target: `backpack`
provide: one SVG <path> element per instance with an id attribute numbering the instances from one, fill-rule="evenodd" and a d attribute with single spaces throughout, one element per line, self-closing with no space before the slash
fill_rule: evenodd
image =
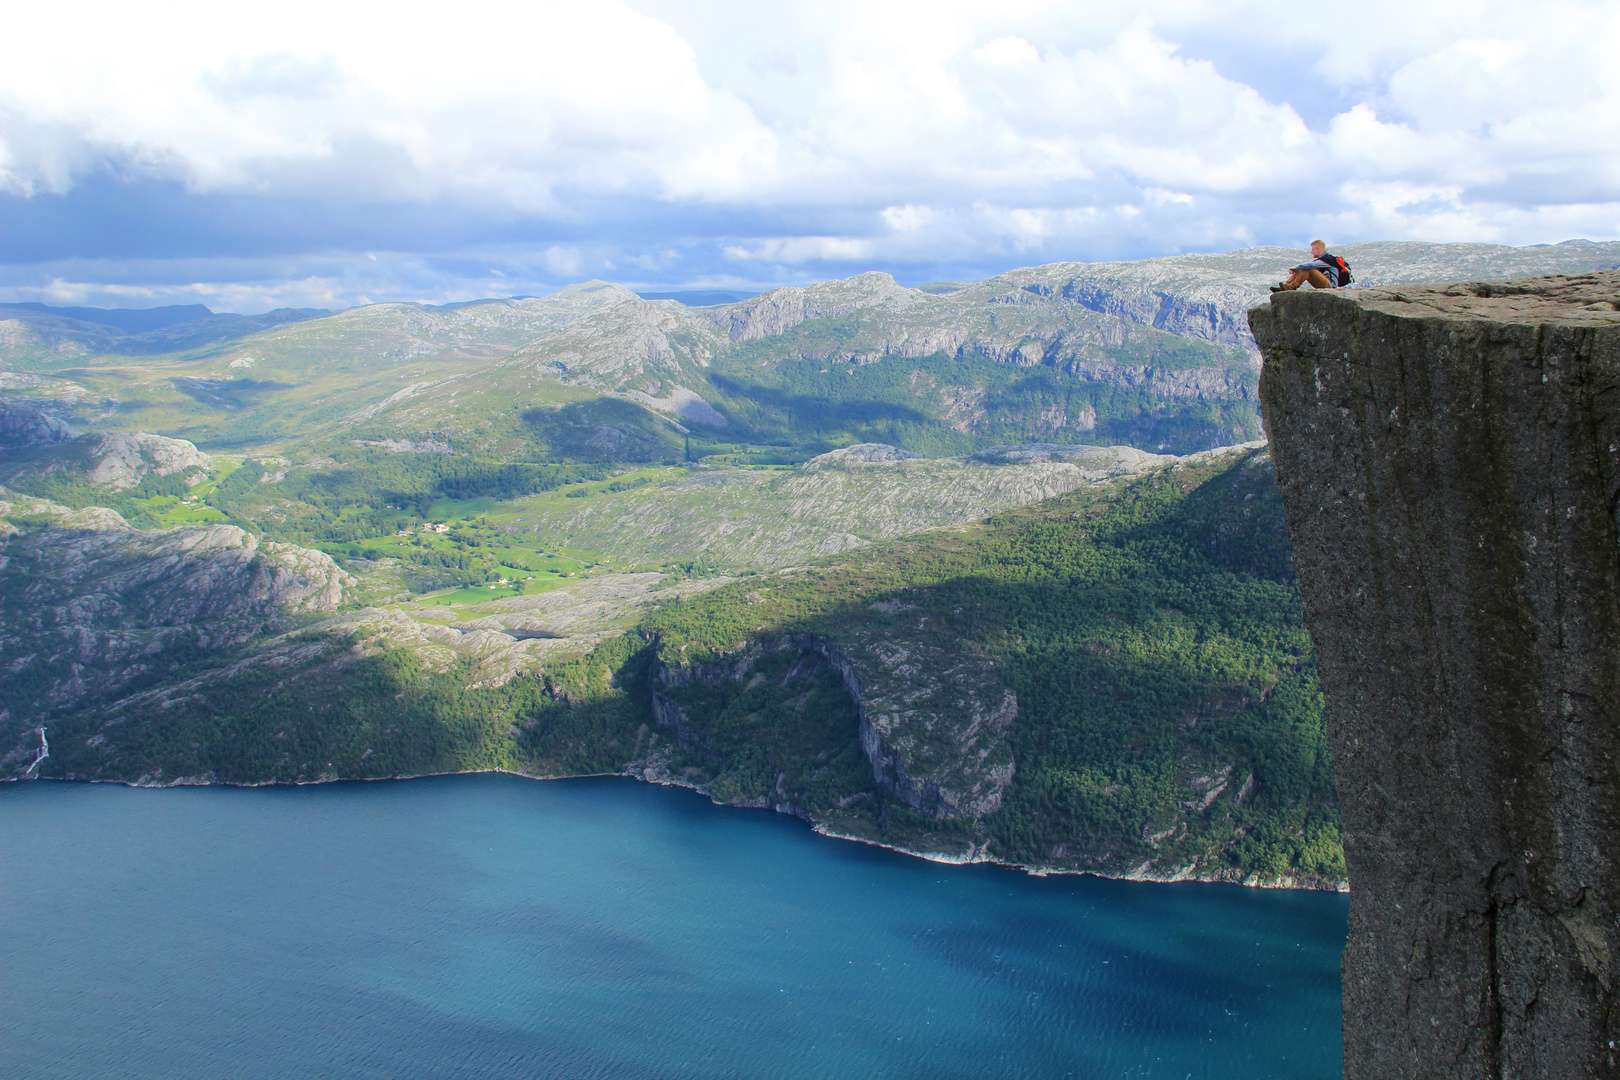
<path id="1" fill-rule="evenodd" d="M 1321 260 L 1337 267 L 1338 280 L 1336 286 L 1342 288 L 1348 286 L 1354 281 L 1350 266 L 1343 258 L 1328 253 L 1324 253 Z"/>

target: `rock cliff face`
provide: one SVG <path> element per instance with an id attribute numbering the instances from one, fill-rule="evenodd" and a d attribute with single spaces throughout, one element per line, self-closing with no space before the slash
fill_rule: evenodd
<path id="1" fill-rule="evenodd" d="M 752 641 L 736 654 L 707 664 L 678 665 L 659 664 L 653 674 L 652 714 L 660 726 L 672 728 L 684 746 L 702 741 L 679 704 L 662 691 L 696 682 L 717 685 L 747 681 L 761 656 L 775 651 L 820 656 L 836 675 L 857 708 L 859 740 L 875 781 L 908 806 L 934 819 L 979 818 L 998 809 L 1015 768 L 1008 732 L 1018 713 L 1017 698 L 994 663 L 986 657 L 953 655 L 924 641 L 858 636 L 845 643 L 812 634 L 792 634 Z M 795 812 L 790 801 L 774 804 L 779 811 Z"/>
<path id="2" fill-rule="evenodd" d="M 1265 358 L 1261 389 L 1309 627 L 1318 649 L 1354 898 L 1343 970 L 1347 1078 L 1620 1076 L 1617 949 L 1620 945 L 1620 561 L 1615 514 L 1620 492 L 1620 272 L 1340 293 L 1283 293 L 1249 316 Z"/>
<path id="3" fill-rule="evenodd" d="M 233 526 L 221 525 L 154 531 L 134 530 L 114 511 L 94 507 L 76 511 L 0 489 L 0 658 L 12 697 L 0 718 L 17 720 L 85 696 L 114 691 L 148 674 L 182 652 L 225 649 L 282 624 L 288 617 L 331 611 L 340 605 L 354 580 L 322 552 L 258 539 Z"/>

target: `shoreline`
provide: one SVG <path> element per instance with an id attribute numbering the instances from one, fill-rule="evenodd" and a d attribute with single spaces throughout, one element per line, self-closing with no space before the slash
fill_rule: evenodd
<path id="1" fill-rule="evenodd" d="M 1112 873 L 1100 870 L 1032 865 L 1004 860 L 973 849 L 963 855 L 921 851 L 865 837 L 841 833 L 802 814 L 770 805 L 759 806 L 717 801 L 702 787 L 668 778 L 649 778 L 635 771 L 548 775 L 499 768 L 461 771 L 444 771 L 374 777 L 347 777 L 324 775 L 312 780 L 245 782 L 219 781 L 212 772 L 160 782 L 147 777 L 131 780 L 13 776 L 5 779 L 14 782 L 50 780 L 65 783 L 113 784 L 136 788 L 217 787 L 252 788 L 283 786 L 308 786 L 344 782 L 370 783 L 453 776 L 508 775 L 538 782 L 598 778 L 623 778 L 646 784 L 689 790 L 708 798 L 713 805 L 736 809 L 766 810 L 805 822 L 814 833 L 831 839 L 857 843 L 940 864 L 953 865 L 989 865 L 1022 872 L 1033 877 L 1062 876 L 1091 876 L 1109 880 L 1175 884 L 1229 884 L 1249 888 L 1349 894 L 1348 881 L 1305 883 L 1291 877 L 1265 881 L 1257 873 L 1238 878 L 1221 873 L 1198 875 L 1192 863 L 1165 873 L 1154 873 L 1152 859 L 1129 873 Z"/>

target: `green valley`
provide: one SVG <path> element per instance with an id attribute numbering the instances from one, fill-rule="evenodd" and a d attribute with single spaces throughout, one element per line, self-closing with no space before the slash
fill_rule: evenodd
<path id="1" fill-rule="evenodd" d="M 878 273 L 698 308 L 593 281 L 537 298 L 216 318 L 133 335 L 31 310 L 0 310 L 0 773 L 151 784 L 296 782 L 494 768 L 540 776 L 617 773 L 700 788 L 718 801 L 793 813 L 829 832 L 951 860 L 995 859 L 1038 869 L 1338 888 L 1345 876 L 1318 690 L 1255 400 L 1255 358 L 1242 317 L 1285 252 L 1257 250 L 1122 264 L 1057 264 L 911 290 Z M 1375 244 L 1346 247 L 1364 281 L 1571 269 L 1615 257 L 1617 244 L 1521 249 L 1476 245 Z"/>

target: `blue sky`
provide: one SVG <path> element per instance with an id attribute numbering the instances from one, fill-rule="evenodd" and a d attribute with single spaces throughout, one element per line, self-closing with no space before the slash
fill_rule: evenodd
<path id="1" fill-rule="evenodd" d="M 222 311 L 532 294 L 595 276 L 646 288 L 759 288 L 883 269 L 907 283 L 981 277 L 1028 263 L 1137 257 L 1310 240 L 1426 239 L 1527 243 L 1620 238 L 1620 12 L 1613 2 L 1230 4 L 731 2 L 352 4 L 291 1 L 273 7 L 188 3 L 13 7 L 0 77 L 0 299 L 131 307 L 200 302 Z"/>

